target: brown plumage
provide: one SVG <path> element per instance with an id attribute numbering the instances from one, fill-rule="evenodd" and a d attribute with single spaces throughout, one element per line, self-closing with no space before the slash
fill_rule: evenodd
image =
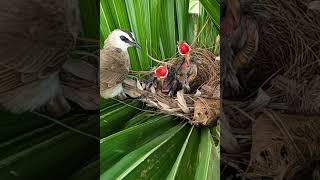
<path id="1" fill-rule="evenodd" d="M 188 64 L 186 60 L 184 60 L 179 63 L 176 69 L 176 75 L 178 80 L 181 84 L 183 88 L 187 91 L 190 91 L 190 83 L 192 83 L 195 79 L 197 76 L 197 67 L 196 63 L 189 61 Z"/>
<path id="2" fill-rule="evenodd" d="M 179 43 L 178 41 L 178 50 L 179 54 L 182 58 L 181 62 L 179 63 L 176 69 L 177 78 L 178 80 L 181 84 L 184 90 L 189 91 L 190 91 L 190 84 L 197 76 L 197 66 L 195 62 L 191 61 L 191 56 L 190 54 L 192 50 L 190 46 L 185 42 L 184 41 L 180 41 Z"/>
<path id="3" fill-rule="evenodd" d="M 256 53 L 258 49 L 258 43 L 259 37 L 257 24 L 256 24 L 255 20 L 254 20 L 248 16 L 244 16 L 241 20 L 241 25 L 243 29 L 245 29 L 240 36 L 245 37 L 244 42 L 243 44 L 239 44 L 240 46 L 238 51 L 235 55 L 233 63 L 233 66 L 237 72 L 241 67 L 242 67 L 249 63 Z"/>
<path id="4" fill-rule="evenodd" d="M 61 103 L 67 106 L 66 102 L 62 96 L 59 77 L 59 72 L 67 59 L 70 48 L 74 45 L 75 38 L 80 28 L 80 22 L 78 4 L 73 0 L 64 0 L 62 1 L 48 0 L 39 1 L 35 0 L 13 0 L 9 1 L 0 1 L 0 44 L 1 48 L 0 53 L 0 105 L 6 109 L 15 112 L 19 112 L 33 110 L 47 103 L 52 104 L 57 100 Z"/>
<path id="5" fill-rule="evenodd" d="M 223 85 L 225 94 L 230 94 L 238 93 L 240 89 L 240 84 L 238 79 L 237 74 L 241 68 L 247 65 L 253 57 L 257 51 L 258 47 L 258 42 L 259 38 L 258 31 L 258 26 L 256 20 L 257 16 L 264 16 L 259 6 L 259 3 L 252 1 L 243 1 L 237 0 L 233 1 L 229 0 L 224 0 L 222 6 L 221 31 L 221 45 L 222 67 L 223 67 L 222 76 Z"/>
<path id="6" fill-rule="evenodd" d="M 103 49 L 100 50 L 100 95 L 105 98 L 112 98 L 117 96 L 123 94 L 123 90 L 122 83 L 125 80 L 129 73 L 130 63 L 129 55 L 127 49 L 129 47 L 134 46 L 139 48 L 140 46 L 136 43 L 132 33 L 125 31 L 117 29 L 110 33 L 107 39 L 105 40 Z"/>
<path id="7" fill-rule="evenodd" d="M 100 61 L 100 94 L 104 94 L 109 89 L 115 88 L 125 80 L 129 73 L 129 69 L 130 65 L 128 52 L 126 51 L 122 51 L 121 49 L 117 48 L 110 47 L 106 47 L 100 51 L 100 57 L 102 61 Z M 113 92 L 109 92 L 111 93 L 110 96 Z M 102 95 L 105 96 L 109 96 L 107 95 Z"/>

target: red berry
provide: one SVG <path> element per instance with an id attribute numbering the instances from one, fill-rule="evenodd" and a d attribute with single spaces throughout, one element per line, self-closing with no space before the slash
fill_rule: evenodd
<path id="1" fill-rule="evenodd" d="M 155 75 L 160 78 L 163 77 L 165 77 L 167 74 L 167 68 L 164 66 L 160 66 L 156 69 L 155 70 Z"/>
<path id="2" fill-rule="evenodd" d="M 179 46 L 179 53 L 183 55 L 189 53 L 190 49 L 189 45 L 186 43 L 181 43 Z"/>

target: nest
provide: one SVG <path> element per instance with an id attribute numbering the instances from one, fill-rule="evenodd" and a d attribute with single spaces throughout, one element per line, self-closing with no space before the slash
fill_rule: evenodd
<path id="1" fill-rule="evenodd" d="M 226 171 L 248 179 L 263 179 L 267 176 L 271 179 L 299 179 L 306 178 L 306 176 L 298 176 L 300 172 L 308 169 L 312 160 L 319 158 L 319 133 L 316 129 L 319 125 L 320 105 L 320 60 L 320 15 L 319 11 L 313 11 L 310 7 L 311 0 L 294 0 L 290 1 L 282 0 L 267 0 L 262 3 L 268 15 L 259 26 L 259 50 L 249 66 L 244 72 L 248 88 L 245 97 L 234 101 L 223 100 L 223 112 L 221 116 L 221 141 L 223 149 L 221 153 L 222 168 L 227 169 Z M 229 179 L 232 176 L 225 173 L 221 175 Z M 312 175 L 312 171 L 317 172 L 316 168 L 307 174 Z"/>
<path id="2" fill-rule="evenodd" d="M 151 107 L 157 108 L 162 113 L 184 118 L 188 120 L 191 124 L 208 126 L 215 125 L 220 113 L 220 64 L 215 55 L 206 49 L 198 48 L 191 49 L 190 56 L 191 62 L 196 64 L 197 68 L 197 74 L 194 80 L 190 82 L 190 91 L 187 93 L 179 87 L 173 96 L 170 96 L 166 93 L 158 89 L 148 89 L 146 86 L 148 79 L 150 75 L 135 81 L 131 79 L 126 80 L 124 84 L 125 93 L 132 97 L 136 97 L 137 98 Z M 172 58 L 165 62 L 168 66 L 169 70 L 175 69 L 183 59 L 179 58 Z"/>
<path id="3" fill-rule="evenodd" d="M 320 55 L 320 12 L 312 10 L 312 0 L 302 1 L 303 0 L 283 1 L 269 0 L 265 2 L 265 7 L 269 14 L 269 18 L 261 28 L 261 32 L 259 50 L 252 66 L 259 72 L 265 72 L 265 75 L 259 75 L 261 79 L 268 80 L 271 85 L 267 91 L 270 96 L 277 96 L 276 100 L 280 103 L 284 103 L 288 105 L 287 110 L 295 113 L 316 114 L 320 114 L 320 98 L 315 96 L 320 93 L 319 84 L 319 80 L 320 68 L 320 63 L 319 59 Z"/>

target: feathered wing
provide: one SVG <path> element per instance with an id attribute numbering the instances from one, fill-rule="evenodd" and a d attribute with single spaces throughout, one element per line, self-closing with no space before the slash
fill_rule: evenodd
<path id="1" fill-rule="evenodd" d="M 231 41 L 226 37 L 221 37 L 221 57 L 222 61 L 221 65 L 222 65 L 221 73 L 222 79 L 224 89 L 223 92 L 231 91 L 233 90 L 238 91 L 240 87 L 240 85 L 238 79 L 236 75 L 237 72 L 235 70 L 233 66 L 233 63 L 234 53 L 231 47 Z"/>
<path id="2" fill-rule="evenodd" d="M 61 3 L 50 0 L 45 3 L 37 3 L 31 0 L 25 1 L 14 0 L 12 1 L 5 1 L 0 3 L 0 80 L 0 94 L 25 85 L 38 80 L 46 78 L 61 69 L 67 58 L 67 53 L 73 42 L 73 38 L 69 31 L 65 16 L 66 11 L 64 3 Z M 10 7 L 15 6 L 14 10 L 10 9 Z M 48 5 L 49 9 L 45 6 Z M 54 10 L 49 8 L 55 8 Z"/>
<path id="3" fill-rule="evenodd" d="M 236 55 L 234 59 L 233 65 L 236 71 L 246 64 L 249 64 L 250 60 L 253 58 L 256 53 L 258 49 L 258 43 L 259 39 L 258 28 L 255 21 L 253 19 L 246 17 L 245 20 L 244 25 L 245 23 L 246 31 L 247 35 L 245 40 L 246 40 L 244 45 Z"/>
<path id="4" fill-rule="evenodd" d="M 118 49 L 107 48 L 103 48 L 105 49 L 100 50 L 100 87 L 102 91 L 107 89 L 112 88 L 123 82 L 125 80 L 129 73 L 129 58 L 127 52 L 124 52 Z"/>

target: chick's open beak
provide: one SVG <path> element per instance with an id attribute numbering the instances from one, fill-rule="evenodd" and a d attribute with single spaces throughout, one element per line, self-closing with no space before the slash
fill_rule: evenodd
<path id="1" fill-rule="evenodd" d="M 140 49 L 141 47 L 137 42 L 133 41 L 134 42 L 130 42 L 131 45 L 135 47 Z"/>

